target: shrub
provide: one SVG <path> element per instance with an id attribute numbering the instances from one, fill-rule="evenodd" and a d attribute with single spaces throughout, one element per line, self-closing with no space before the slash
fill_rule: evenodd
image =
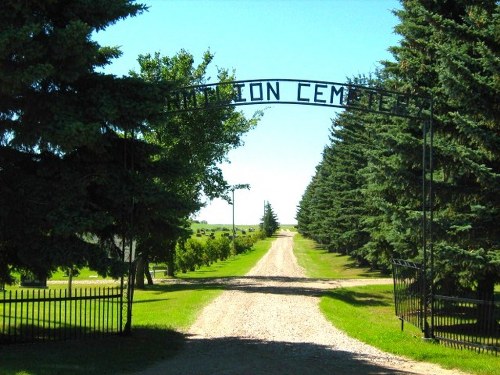
<path id="1" fill-rule="evenodd" d="M 203 264 L 204 259 L 203 255 L 205 251 L 205 245 L 199 241 L 192 238 L 190 238 L 183 243 L 178 243 L 176 247 L 176 268 L 181 270 L 184 273 L 188 271 L 193 271 L 197 268 Z"/>
<path id="2" fill-rule="evenodd" d="M 234 250 L 235 254 L 240 254 L 245 252 L 249 250 L 253 245 L 256 241 L 256 239 L 252 236 L 239 236 L 241 237 L 236 237 L 234 240 Z"/>

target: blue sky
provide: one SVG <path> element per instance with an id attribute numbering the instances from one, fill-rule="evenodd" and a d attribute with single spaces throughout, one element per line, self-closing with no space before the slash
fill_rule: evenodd
<path id="1" fill-rule="evenodd" d="M 199 59 L 208 48 L 214 53 L 214 78 L 216 66 L 234 70 L 238 80 L 273 78 L 285 78 L 345 82 L 348 77 L 373 72 L 381 60 L 391 59 L 388 48 L 398 43 L 399 37 L 392 32 L 398 20 L 390 11 L 400 7 L 399 2 L 391 0 L 307 0 L 241 1 L 150 0 L 141 2 L 150 6 L 148 11 L 136 17 L 120 21 L 94 36 L 101 45 L 120 46 L 123 55 L 105 70 L 109 73 L 123 75 L 132 69 L 137 70 L 136 58 L 140 54 L 159 52 L 170 57 L 183 48 Z M 332 118 L 336 115 L 337 109 L 276 104 L 268 108 L 258 126 L 244 137 L 245 144 L 228 155 L 230 162 L 221 166 L 227 181 L 231 184 L 250 183 L 251 190 L 239 190 L 235 192 L 235 220 L 237 224 L 257 224 L 262 216 L 264 201 L 270 202 L 281 224 L 295 224 L 296 207 L 320 160 L 324 146 L 329 143 L 328 136 Z M 216 200 L 200 211 L 196 218 L 215 224 L 228 224 L 232 222 L 232 208 L 227 202 Z M 262 106 L 248 106 L 238 108 L 249 117 Z"/>

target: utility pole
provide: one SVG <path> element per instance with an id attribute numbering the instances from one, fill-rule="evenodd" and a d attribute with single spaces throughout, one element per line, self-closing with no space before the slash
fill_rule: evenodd
<path id="1" fill-rule="evenodd" d="M 234 241 L 236 236 L 235 221 L 235 198 L 234 191 L 240 189 L 250 189 L 250 185 L 248 184 L 239 184 L 231 186 L 232 196 L 232 219 L 233 239 L 233 248 L 234 246 Z"/>

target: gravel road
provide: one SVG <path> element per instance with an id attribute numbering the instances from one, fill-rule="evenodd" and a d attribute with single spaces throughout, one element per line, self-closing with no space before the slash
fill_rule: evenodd
<path id="1" fill-rule="evenodd" d="M 323 316 L 318 308 L 320 291 L 337 287 L 391 282 L 387 279 L 367 280 L 328 280 L 308 279 L 293 254 L 293 232 L 281 232 L 269 251 L 245 277 L 221 279 L 215 282 L 225 283 L 227 290 L 206 307 L 188 331 L 186 343 L 177 355 L 139 373 L 144 375 L 163 374 L 234 374 L 243 375 L 302 374 L 327 375 L 346 374 L 414 374 L 451 375 L 464 374 L 458 371 L 445 370 L 435 365 L 413 361 L 385 353 L 351 338 L 331 325 Z"/>

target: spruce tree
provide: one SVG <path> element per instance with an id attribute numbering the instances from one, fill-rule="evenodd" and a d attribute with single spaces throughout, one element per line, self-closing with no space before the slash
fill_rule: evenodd
<path id="1" fill-rule="evenodd" d="M 265 207 L 265 211 L 263 216 L 261 220 L 260 227 L 261 231 L 268 237 L 272 236 L 280 227 L 277 216 L 274 212 L 270 203 L 266 201 Z"/>
<path id="2" fill-rule="evenodd" d="M 81 265 L 90 263 L 104 274 L 112 272 L 119 263 L 112 237 L 124 214 L 124 201 L 130 202 L 130 194 L 121 188 L 130 177 L 123 158 L 125 135 L 139 130 L 142 120 L 155 110 L 147 107 L 152 98 L 141 82 L 105 75 L 95 72 L 120 54 L 117 48 L 101 47 L 91 39 L 92 33 L 103 29 L 120 19 L 138 14 L 146 8 L 129 0 L 96 1 L 89 7 L 87 1 L 22 2 L 7 0 L 0 4 L 0 207 L 0 279 L 10 282 L 10 267 L 30 271 L 44 278 L 57 266 Z M 106 164 L 106 173 L 100 168 Z M 144 104 L 131 106 L 132 102 Z"/>
<path id="3" fill-rule="evenodd" d="M 403 2 L 403 9 L 396 13 L 401 21 L 396 30 L 403 38 L 401 45 L 392 49 L 396 62 L 386 64 L 386 70 L 394 81 L 432 96 L 434 101 L 435 153 L 436 180 L 435 199 L 435 244 L 438 287 L 444 291 L 455 292 L 461 288 L 475 289 L 478 295 L 491 299 L 495 283 L 500 282 L 500 235 L 496 223 L 500 211 L 499 131 L 499 96 L 498 73 L 500 66 L 498 55 L 500 41 L 498 37 L 500 5 L 494 1 L 473 2 L 463 1 L 432 2 L 412 0 Z"/>

